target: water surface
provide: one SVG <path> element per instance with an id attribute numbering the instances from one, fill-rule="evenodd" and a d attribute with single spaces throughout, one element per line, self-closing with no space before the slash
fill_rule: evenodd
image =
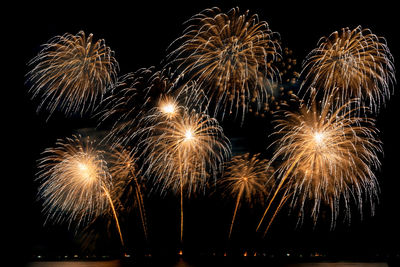
<path id="1" fill-rule="evenodd" d="M 163 264 L 159 262 L 157 263 L 151 263 L 139 264 L 122 262 L 118 260 L 106 261 L 50 261 L 30 262 L 26 267 L 127 267 L 131 266 L 146 267 L 201 267 L 214 266 L 216 262 L 210 263 L 203 262 L 199 263 L 194 263 L 185 261 L 181 259 L 174 263 L 168 263 Z M 267 267 L 271 266 L 294 267 L 388 267 L 389 265 L 384 262 L 344 262 L 308 262 L 298 263 L 276 264 L 248 262 L 232 262 L 220 265 L 218 266 L 253 267 L 259 267 L 263 266 Z"/>

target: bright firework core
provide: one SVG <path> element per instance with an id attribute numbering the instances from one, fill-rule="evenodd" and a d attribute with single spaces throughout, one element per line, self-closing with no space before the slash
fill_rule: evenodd
<path id="1" fill-rule="evenodd" d="M 193 133 L 191 129 L 187 129 L 185 132 L 185 135 L 184 139 L 185 141 L 189 141 L 193 139 L 194 138 Z"/>
<path id="2" fill-rule="evenodd" d="M 172 103 L 165 103 L 165 104 L 161 106 L 161 109 L 163 113 L 168 114 L 173 114 L 175 111 L 175 105 Z"/>
<path id="3" fill-rule="evenodd" d="M 324 134 L 320 132 L 315 132 L 314 135 L 314 140 L 318 145 L 322 145 L 323 144 Z"/>
<path id="4" fill-rule="evenodd" d="M 79 162 L 78 161 L 77 166 L 81 174 L 83 179 L 87 181 L 90 181 L 94 179 L 93 171 L 89 165 L 84 163 Z"/>

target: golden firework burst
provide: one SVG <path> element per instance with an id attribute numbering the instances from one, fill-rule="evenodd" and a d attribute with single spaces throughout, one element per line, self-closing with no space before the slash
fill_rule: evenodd
<path id="1" fill-rule="evenodd" d="M 113 213 L 122 244 L 124 244 L 116 212 L 111 194 L 112 182 L 112 178 L 107 167 L 107 163 L 104 159 L 104 151 L 97 148 L 95 142 L 88 137 L 84 138 L 77 136 L 63 140 L 59 140 L 54 148 L 49 148 L 44 151 L 45 156 L 40 160 L 39 165 L 38 179 L 41 183 L 39 190 L 39 196 L 44 202 L 44 211 L 47 215 L 47 220 L 50 219 L 56 222 L 67 222 L 70 227 L 74 221 L 77 229 L 81 225 L 86 224 L 90 222 L 111 209 Z"/>
<path id="2" fill-rule="evenodd" d="M 269 28 L 268 24 L 263 21 L 259 21 L 257 15 L 250 15 L 248 11 L 241 15 L 238 8 L 231 9 L 228 13 L 221 13 L 218 8 L 207 9 L 191 18 L 189 22 L 191 23 L 185 31 L 182 37 L 178 38 L 175 42 L 181 42 L 180 46 L 169 54 L 175 58 L 170 63 L 177 63 L 183 79 L 195 80 L 202 85 L 209 100 L 211 111 L 216 115 L 222 111 L 222 119 L 228 113 L 241 114 L 242 122 L 248 107 L 248 103 L 253 99 L 259 103 L 265 102 L 269 94 L 270 83 L 278 78 L 279 74 L 275 68 L 271 65 L 279 56 L 280 47 L 275 35 Z"/>
<path id="3" fill-rule="evenodd" d="M 344 104 L 350 98 L 357 98 L 368 103 L 372 109 L 376 111 L 379 107 L 390 95 L 390 88 L 395 81 L 395 70 L 392 56 L 388 47 L 384 39 L 373 34 L 370 29 L 362 29 L 360 26 L 352 30 L 348 28 L 344 28 L 340 31 L 333 32 L 329 37 L 325 37 L 320 40 L 318 47 L 313 50 L 307 57 L 303 65 L 305 74 L 305 85 L 323 89 L 323 94 L 328 97 L 335 90 L 340 97 L 341 103 Z"/>
<path id="4" fill-rule="evenodd" d="M 222 129 L 216 120 L 203 113 L 198 113 L 193 110 L 190 111 L 181 106 L 179 109 L 179 113 L 169 120 L 160 115 L 159 120 L 148 120 L 152 122 L 145 131 L 141 131 L 145 134 L 138 147 L 142 154 L 146 168 L 143 174 L 153 177 L 155 183 L 160 185 L 161 193 L 170 190 L 180 193 L 181 221 L 181 242 L 183 237 L 183 198 L 184 194 L 190 195 L 194 191 L 204 188 L 210 176 L 215 177 L 216 173 L 221 170 L 221 165 L 230 154 L 230 144 L 228 140 L 224 135 Z M 149 116 L 153 117 L 155 115 L 151 112 Z"/>
<path id="5" fill-rule="evenodd" d="M 93 109 L 95 105 L 114 84 L 116 80 L 118 65 L 113 52 L 106 44 L 104 40 L 93 41 L 93 35 L 91 34 L 87 37 L 82 30 L 76 36 L 68 33 L 61 36 L 57 36 L 51 39 L 44 47 L 37 56 L 28 63 L 34 66 L 32 70 L 28 73 L 28 82 L 31 83 L 31 91 L 34 97 L 40 97 L 40 103 L 38 110 L 43 108 L 49 111 L 50 115 L 56 110 L 60 110 L 69 115 L 78 113 L 82 114 Z"/>
<path id="6" fill-rule="evenodd" d="M 339 204 L 342 200 L 345 214 L 350 218 L 350 204 L 353 199 L 362 213 L 364 199 L 369 202 L 372 212 L 378 196 L 378 184 L 374 172 L 380 165 L 378 154 L 381 150 L 381 144 L 377 137 L 377 130 L 374 125 L 374 120 L 360 115 L 357 99 L 349 101 L 343 105 L 338 104 L 334 99 L 333 95 L 321 102 L 317 101 L 313 92 L 314 96 L 310 104 L 303 104 L 298 112 L 285 111 L 281 118 L 277 119 L 276 134 L 280 136 L 276 142 L 278 146 L 271 161 L 282 160 L 277 171 L 277 176 L 279 183 L 264 214 L 263 218 L 277 194 L 285 185 L 286 189 L 284 195 L 285 202 L 288 196 L 292 196 L 292 206 L 299 207 L 300 218 L 304 218 L 306 203 L 311 209 L 311 215 L 316 223 L 322 205 L 330 208 L 332 226 L 334 226 L 339 212 Z"/>
<path id="7" fill-rule="evenodd" d="M 143 194 L 144 185 L 142 180 L 139 175 L 138 167 L 136 163 L 137 160 L 133 152 L 119 145 L 114 144 L 107 153 L 107 161 L 109 165 L 109 171 L 113 180 L 113 186 L 110 192 L 113 200 L 119 204 L 115 207 L 120 213 L 124 211 L 130 212 L 132 208 L 136 207 L 138 208 L 145 238 L 147 240 L 148 236 L 146 212 L 145 210 Z"/>
<path id="8" fill-rule="evenodd" d="M 260 154 L 251 155 L 248 153 L 244 154 L 233 157 L 226 167 L 224 177 L 219 183 L 225 188 L 225 192 L 230 196 L 236 198 L 236 203 L 232 220 L 229 232 L 229 239 L 232 233 L 233 226 L 240 203 L 242 199 L 248 203 L 262 203 L 274 184 L 273 173 L 274 172 L 272 167 L 268 168 L 269 164 L 268 160 L 264 159 L 260 159 Z"/>
<path id="9" fill-rule="evenodd" d="M 161 184 L 161 191 L 171 189 L 175 191 L 179 191 L 181 180 L 179 172 L 180 167 L 185 174 L 185 180 L 184 184 L 191 184 L 192 186 L 188 188 L 188 194 L 199 186 L 201 187 L 205 185 L 208 175 L 209 168 L 214 172 L 220 169 L 220 165 L 229 154 L 230 150 L 229 143 L 217 121 L 205 114 L 187 110 L 181 106 L 178 114 L 171 119 L 164 119 L 160 118 L 157 122 L 153 121 L 154 124 L 149 126 L 145 132 L 146 134 L 139 147 L 147 156 L 145 162 L 151 167 L 146 171 L 157 177 L 156 181 Z"/>

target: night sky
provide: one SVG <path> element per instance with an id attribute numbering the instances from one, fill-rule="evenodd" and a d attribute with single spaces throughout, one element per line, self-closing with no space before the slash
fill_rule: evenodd
<path id="1" fill-rule="evenodd" d="M 74 34 L 81 30 L 94 34 L 95 39 L 103 38 L 113 51 L 120 65 L 120 74 L 131 72 L 143 67 L 158 66 L 167 53 L 166 49 L 171 42 L 181 34 L 185 27 L 182 23 L 207 7 L 219 6 L 224 13 L 236 5 L 243 11 L 249 9 L 251 13 L 257 13 L 260 19 L 268 22 L 271 29 L 280 33 L 283 45 L 292 49 L 299 64 L 316 45 L 320 38 L 344 27 L 353 28 L 360 25 L 385 38 L 395 59 L 395 67 L 399 69 L 398 63 L 400 42 L 398 29 L 395 25 L 398 19 L 394 6 L 383 1 L 353 3 L 328 1 L 314 5 L 301 3 L 294 4 L 266 1 L 202 1 L 198 4 L 187 3 L 182 5 L 168 1 L 162 4 L 150 1 L 140 4 L 127 4 L 110 1 L 87 4 L 66 2 L 59 6 L 50 7 L 38 4 L 34 6 L 14 6 L 2 12 L 11 12 L 10 20 L 3 21 L 2 25 L 8 29 L 2 42 L 6 48 L 3 52 L 10 63 L 4 79 L 8 81 L 2 91 L 12 92 L 12 98 L 3 98 L 6 107 L 2 114 L 6 118 L 1 129 L 10 136 L 2 140 L 10 151 L 6 156 L 5 169 L 13 168 L 11 172 L 4 172 L 2 179 L 11 183 L 2 190 L 12 194 L 2 204 L 8 207 L 1 217 L 10 224 L 2 232 L 11 233 L 13 251 L 26 257 L 36 254 L 73 254 L 80 251 L 79 241 L 65 225 L 58 226 L 48 225 L 44 227 L 40 204 L 36 200 L 37 185 L 34 181 L 36 162 L 45 148 L 52 146 L 58 138 L 64 138 L 96 125 L 94 120 L 54 116 L 48 120 L 45 113 L 36 113 L 36 103 L 30 100 L 24 75 L 30 70 L 26 63 L 40 51 L 40 45 L 56 35 L 61 35 L 67 32 Z M 385 154 L 381 156 L 382 168 L 377 174 L 380 185 L 380 201 L 373 217 L 366 211 L 362 221 L 357 211 L 353 214 L 351 225 L 338 221 L 336 229 L 331 230 L 328 223 L 322 219 L 315 227 L 307 220 L 302 225 L 296 226 L 297 219 L 296 214 L 288 215 L 289 210 L 283 209 L 272 226 L 267 237 L 263 239 L 253 231 L 263 211 L 263 206 L 247 207 L 243 205 L 238 215 L 231 241 L 226 241 L 234 205 L 233 200 L 223 199 L 216 194 L 201 196 L 186 201 L 184 242 L 186 248 L 213 249 L 236 248 L 305 249 L 342 254 L 360 254 L 389 253 L 400 250 L 400 220 L 398 215 L 400 210 L 398 154 L 399 93 L 397 84 L 394 89 L 394 94 L 380 112 L 376 121 Z M 148 243 L 144 242 L 139 217 L 132 216 L 121 223 L 127 236 L 127 243 L 132 249 L 147 248 L 151 250 L 174 249 L 179 245 L 179 198 L 169 194 L 163 198 L 152 194 L 146 199 L 150 236 Z M 242 128 L 239 123 L 226 123 L 226 133 L 233 141 L 235 151 L 265 152 L 270 141 L 268 134 L 270 125 L 268 121 L 249 116 Z M 108 234 L 103 224 L 99 223 L 93 227 L 99 232 L 98 250 L 105 253 L 119 251 L 118 237 L 112 226 Z"/>

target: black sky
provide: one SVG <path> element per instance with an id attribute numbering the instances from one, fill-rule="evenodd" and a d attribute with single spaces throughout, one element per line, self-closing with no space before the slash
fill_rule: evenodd
<path id="1" fill-rule="evenodd" d="M 394 57 L 397 70 L 400 50 L 399 31 L 395 24 L 399 18 L 394 5 L 381 1 L 343 2 L 321 1 L 313 5 L 300 0 L 296 3 L 261 1 L 201 1 L 197 5 L 189 2 L 181 4 L 166 1 L 162 4 L 150 1 L 141 4 L 112 1 L 85 3 L 67 1 L 56 7 L 38 3 L 33 6 L 12 6 L 3 11 L 12 13 L 10 17 L 1 23 L 6 30 L 2 39 L 9 74 L 5 75 L 5 91 L 12 92 L 11 98 L 5 98 L 2 129 L 10 136 L 3 139 L 7 148 L 10 162 L 5 164 L 5 169 L 13 169 L 2 177 L 12 184 L 2 189 L 12 194 L 6 200 L 5 204 L 9 210 L 4 212 L 2 218 L 11 224 L 2 231 L 12 233 L 14 244 L 24 255 L 49 250 L 56 252 L 78 247 L 72 235 L 63 227 L 42 227 L 43 218 L 40 214 L 40 205 L 35 201 L 36 185 L 33 181 L 36 161 L 45 148 L 53 145 L 57 138 L 69 137 L 79 128 L 95 126 L 92 121 L 61 118 L 46 120 L 46 116 L 35 112 L 36 106 L 30 99 L 24 81 L 28 69 L 27 62 L 40 51 L 40 46 L 52 37 L 67 32 L 75 34 L 80 30 L 94 34 L 94 38 L 104 38 L 106 42 L 115 52 L 115 57 L 119 62 L 121 75 L 143 67 L 158 66 L 166 54 L 166 47 L 185 30 L 183 22 L 205 8 L 217 6 L 224 11 L 237 6 L 243 11 L 249 8 L 251 13 L 257 13 L 260 19 L 268 22 L 271 29 L 280 33 L 283 43 L 294 50 L 297 59 L 300 63 L 309 51 L 314 48 L 320 37 L 347 26 L 353 28 L 360 25 L 385 38 Z M 261 209 L 243 209 L 239 215 L 232 244 L 239 247 L 308 248 L 336 251 L 355 251 L 360 252 L 391 251 L 400 249 L 399 211 L 400 203 L 399 191 L 400 181 L 397 168 L 399 140 L 396 127 L 399 122 L 399 92 L 397 84 L 394 89 L 395 93 L 381 110 L 377 123 L 385 154 L 381 157 L 382 167 L 377 176 L 381 186 L 380 202 L 373 218 L 367 212 L 362 222 L 355 212 L 351 226 L 339 223 L 335 230 L 329 230 L 329 224 L 323 223 L 315 228 L 308 224 L 296 227 L 296 216 L 287 216 L 287 210 L 282 210 L 282 215 L 278 216 L 269 236 L 263 241 L 253 233 L 252 226 L 259 218 Z M 188 202 L 186 238 L 188 246 L 211 247 L 224 247 L 233 204 L 215 197 L 199 198 Z M 152 246 L 158 247 L 175 246 L 178 233 L 178 202 L 171 197 L 162 200 L 154 197 L 149 202 L 148 213 L 152 228 Z M 238 130 L 241 136 L 251 139 L 244 144 L 254 148 L 254 142 L 268 142 L 263 126 L 257 123 Z M 129 229 L 129 234 L 140 236 L 140 230 Z M 131 242 L 132 246 L 140 246 L 140 238 Z M 133 222 L 134 227 L 139 227 L 139 223 Z M 111 241 L 117 244 L 117 239 Z"/>

